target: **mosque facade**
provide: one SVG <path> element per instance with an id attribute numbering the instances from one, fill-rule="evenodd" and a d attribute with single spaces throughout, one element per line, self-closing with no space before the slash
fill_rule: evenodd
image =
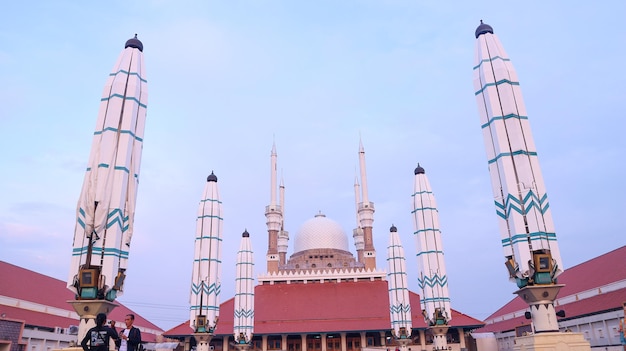
<path id="1" fill-rule="evenodd" d="M 254 331 L 250 348 L 254 350 L 319 351 L 397 350 L 400 346 L 392 332 L 389 290 L 386 271 L 376 267 L 376 249 L 373 244 L 374 203 L 369 200 L 365 167 L 365 154 L 361 144 L 359 152 L 360 174 L 354 183 L 357 226 L 352 232 L 355 254 L 350 250 L 348 236 L 340 224 L 320 212 L 302 224 L 292 240 L 293 253 L 288 256 L 290 237 L 284 226 L 284 184 L 278 184 L 276 172 L 277 156 L 275 145 L 271 153 L 271 186 L 270 203 L 265 209 L 268 233 L 268 243 L 266 257 L 266 272 L 257 275 L 257 284 L 254 289 Z M 475 350 L 475 343 L 469 332 L 484 325 L 482 321 L 473 318 L 455 310 L 451 310 L 452 318 L 446 335 L 450 350 Z M 409 291 L 412 328 L 408 350 L 433 350 L 433 329 L 426 324 L 420 304 L 420 295 Z M 219 319 L 210 344 L 212 350 L 223 351 L 234 350 L 237 346 L 234 336 L 234 299 L 228 299 L 220 305 Z M 195 345 L 189 323 L 185 322 L 166 332 L 164 336 L 181 340 L 181 351 L 191 350 Z M 396 228 L 391 228 L 390 232 L 377 234 L 387 236 Z"/>

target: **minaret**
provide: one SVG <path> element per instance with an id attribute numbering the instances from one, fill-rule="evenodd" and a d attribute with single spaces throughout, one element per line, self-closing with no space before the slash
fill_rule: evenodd
<path id="1" fill-rule="evenodd" d="M 280 230 L 278 234 L 277 244 L 277 248 L 279 257 L 279 267 L 280 267 L 286 264 L 288 245 L 289 237 L 289 233 L 285 229 L 284 221 L 285 211 L 285 188 L 283 180 L 281 176 L 281 181 L 279 187 L 280 202 L 281 212 L 281 219 Z"/>
<path id="2" fill-rule="evenodd" d="M 363 256 L 363 261 L 366 269 L 376 269 L 376 254 L 373 242 L 373 235 L 372 230 L 374 218 L 374 204 L 369 201 L 368 194 L 365 159 L 365 153 L 361 140 L 359 143 L 359 160 L 361 181 L 362 201 L 358 205 L 358 211 L 357 211 L 360 221 L 360 226 L 363 231 L 363 241 L 364 245 Z"/>
<path id="3" fill-rule="evenodd" d="M 356 219 L 356 227 L 353 231 L 353 237 L 357 253 L 357 261 L 363 264 L 364 242 L 364 235 L 363 230 L 361 226 L 361 220 L 359 214 L 359 206 L 361 202 L 360 197 L 360 186 L 358 182 L 358 176 L 355 176 L 354 190 L 355 192 L 355 201 L 356 209 L 355 207 Z"/>
<path id="4" fill-rule="evenodd" d="M 278 237 L 281 229 L 282 217 L 282 211 L 281 207 L 277 202 L 277 157 L 276 148 L 274 142 L 271 152 L 271 180 L 270 203 L 266 208 L 265 214 L 268 231 L 268 249 L 266 258 L 267 260 L 267 272 L 277 272 L 279 264 Z"/>
<path id="5" fill-rule="evenodd" d="M 491 177 L 496 210 L 507 269 L 511 280 L 516 282 L 519 289 L 516 293 L 529 304 L 534 333 L 539 333 L 559 330 L 553 302 L 562 285 L 558 285 L 556 279 L 563 269 L 547 195 L 516 71 L 491 26 L 481 22 L 476 31 L 476 57 L 474 67 L 474 87 L 488 160 L 488 166 Z"/>
<path id="6" fill-rule="evenodd" d="M 439 350 L 448 350 L 446 336 L 451 315 L 450 301 L 448 289 L 448 283 L 442 241 L 436 202 L 430 184 L 423 168 L 419 164 L 414 172 L 415 176 L 413 199 L 413 215 L 417 248 L 417 254 L 419 273 L 418 282 L 422 290 L 421 303 L 423 308 L 422 313 L 427 324 L 431 329 L 434 336 L 434 349 Z"/>
<path id="7" fill-rule="evenodd" d="M 207 178 L 202 200 L 200 201 L 196 223 L 196 229 L 190 300 L 190 325 L 194 331 L 194 335 L 196 338 L 198 351 L 208 351 L 210 341 L 217 323 L 219 314 L 221 283 L 220 279 L 221 269 L 222 223 L 223 223 L 222 208 L 215 174 L 212 172 Z"/>
<path id="8" fill-rule="evenodd" d="M 389 286 L 390 315 L 392 334 L 401 345 L 405 348 L 407 344 L 411 343 L 412 323 L 410 300 L 407 280 L 406 265 L 404 250 L 395 226 L 390 227 L 390 236 L 388 248 L 388 271 L 387 278 Z"/>
<path id="9" fill-rule="evenodd" d="M 253 254 L 249 234 L 246 229 L 242 235 L 240 246 L 237 256 L 236 271 L 236 291 L 234 299 L 234 338 L 238 348 L 243 351 L 248 349 L 253 336 L 254 326 L 254 271 Z"/>
<path id="10" fill-rule="evenodd" d="M 127 41 L 106 82 L 100 104 L 90 155 L 78 204 L 71 262 L 67 287 L 76 294 L 76 301 L 70 302 L 80 317 L 79 340 L 83 337 L 89 328 L 95 326 L 94 317 L 101 312 L 109 313 L 116 305 L 111 302 L 123 294 L 132 235 L 134 230 L 134 216 L 139 178 L 148 95 L 146 77 L 144 69 L 143 44 L 135 37 Z"/>

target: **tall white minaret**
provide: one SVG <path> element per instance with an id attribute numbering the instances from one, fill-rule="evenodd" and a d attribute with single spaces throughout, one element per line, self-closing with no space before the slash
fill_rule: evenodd
<path id="1" fill-rule="evenodd" d="M 507 269 L 511 280 L 515 282 L 520 290 L 515 292 L 529 304 L 534 332 L 539 333 L 559 330 L 553 302 L 562 286 L 557 284 L 557 276 L 562 272 L 563 268 L 546 191 L 517 74 L 508 56 L 491 27 L 481 22 L 476 31 L 476 53 L 474 67 L 474 87 L 488 160 L 488 167 L 491 178 L 496 210 Z"/>
<path id="2" fill-rule="evenodd" d="M 418 282 L 422 291 L 421 302 L 425 321 L 430 328 L 434 336 L 434 346 L 436 350 L 447 350 L 447 336 L 448 324 L 452 317 L 448 287 L 448 282 L 437 206 L 430 184 L 423 168 L 419 164 L 414 172 L 415 176 L 413 199 L 413 209 L 412 213 L 414 222 L 419 274 Z"/>
<path id="3" fill-rule="evenodd" d="M 275 143 L 273 143 L 271 154 L 271 180 L 270 203 L 266 208 L 265 214 L 268 231 L 268 249 L 266 257 L 267 263 L 267 272 L 277 272 L 279 265 L 278 237 L 281 229 L 282 219 L 282 211 L 281 207 L 277 202 L 277 156 Z"/>
<path id="4" fill-rule="evenodd" d="M 355 176 L 354 190 L 355 194 L 355 203 L 356 223 L 356 227 L 353 231 L 353 237 L 357 253 L 357 261 L 363 264 L 364 240 L 364 235 L 363 230 L 361 226 L 361 222 L 359 213 L 360 197 L 360 186 L 358 180 L 358 176 Z"/>
<path id="5" fill-rule="evenodd" d="M 279 256 L 279 266 L 286 264 L 289 237 L 289 233 L 285 229 L 284 221 L 285 215 L 285 188 L 283 178 L 281 177 L 279 188 L 280 201 L 281 215 L 281 219 L 280 230 L 278 234 L 277 244 L 277 248 Z"/>
<path id="6" fill-rule="evenodd" d="M 406 267 L 406 261 L 403 247 L 396 227 L 392 225 L 390 229 L 390 236 L 388 248 L 388 268 L 387 279 L 389 286 L 390 316 L 392 332 L 393 336 L 404 346 L 411 342 L 412 324 L 411 308 L 409 296 Z"/>
<path id="7" fill-rule="evenodd" d="M 242 235 L 240 248 L 237 254 L 236 273 L 236 291 L 234 299 L 234 338 L 237 345 L 245 345 L 242 349 L 246 349 L 252 339 L 254 328 L 254 272 L 253 253 L 249 234 L 246 229 Z"/>
<path id="8" fill-rule="evenodd" d="M 365 159 L 365 152 L 361 140 L 359 142 L 359 161 L 361 184 L 362 202 L 358 202 L 358 209 L 357 213 L 360 221 L 360 227 L 363 232 L 363 261 L 366 269 L 376 269 L 376 254 L 373 242 L 373 238 L 374 204 L 369 201 L 368 194 Z"/>
<path id="9" fill-rule="evenodd" d="M 219 315 L 221 284 L 220 278 L 221 274 L 221 262 L 222 228 L 223 221 L 222 212 L 222 203 L 220 199 L 217 183 L 217 178 L 213 172 L 207 177 L 207 179 L 202 199 L 199 204 L 196 228 L 190 299 L 190 325 L 194 331 L 198 345 L 198 351 L 208 351 L 210 341 L 217 323 Z"/>
<path id="10" fill-rule="evenodd" d="M 144 135 L 148 94 L 142 42 L 135 37 L 127 41 L 105 84 L 92 141 L 91 150 L 76 213 L 76 220 L 67 286 L 76 296 L 76 300 L 71 302 L 81 319 L 78 336 L 80 340 L 95 323 L 94 318 L 98 312 L 110 312 L 116 305 L 111 302 L 123 294 L 127 267 L 134 227 L 134 219 Z"/>

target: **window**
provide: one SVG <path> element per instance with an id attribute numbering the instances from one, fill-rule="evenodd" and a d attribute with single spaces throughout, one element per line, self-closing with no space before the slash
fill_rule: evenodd
<path id="1" fill-rule="evenodd" d="M 273 338 L 269 339 L 268 337 L 268 349 L 271 350 L 280 350 L 281 348 L 281 339 L 277 338 Z"/>

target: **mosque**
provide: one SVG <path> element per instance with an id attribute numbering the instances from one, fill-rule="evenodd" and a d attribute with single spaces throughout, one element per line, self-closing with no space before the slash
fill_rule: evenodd
<path id="1" fill-rule="evenodd" d="M 360 146 L 360 181 L 355 181 L 356 213 L 358 227 L 353 230 L 354 255 L 349 246 L 349 238 L 340 224 L 320 212 L 302 224 L 293 239 L 293 253 L 288 258 L 289 232 L 284 229 L 284 185 L 277 186 L 276 166 L 277 158 L 275 145 L 271 153 L 271 190 L 270 203 L 265 209 L 268 234 L 268 247 L 266 257 L 266 272 L 257 276 L 257 284 L 254 289 L 254 330 L 251 346 L 255 350 L 322 351 L 347 351 L 369 349 L 395 350 L 398 346 L 392 333 L 388 273 L 376 266 L 376 250 L 373 239 L 374 204 L 368 199 L 364 149 Z M 483 322 L 452 309 L 446 339 L 451 350 L 477 350 L 470 332 L 483 326 Z M 433 349 L 433 330 L 425 323 L 419 295 L 409 291 L 412 326 L 409 349 L 422 350 Z M 212 350 L 225 351 L 234 349 L 234 297 L 220 304 L 219 320 L 210 343 Z M 185 322 L 164 333 L 165 337 L 182 340 L 181 349 L 190 350 L 195 344 L 189 322 Z M 388 235 L 396 230 L 393 226 L 389 232 L 375 235 Z M 424 171 L 419 166 L 416 173 Z"/>

